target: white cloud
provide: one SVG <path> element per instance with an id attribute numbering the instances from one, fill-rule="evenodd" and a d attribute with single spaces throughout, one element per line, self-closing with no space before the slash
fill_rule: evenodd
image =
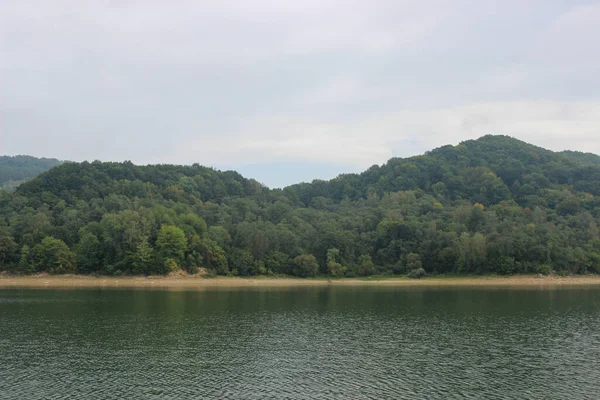
<path id="1" fill-rule="evenodd" d="M 511 135 L 553 149 L 573 149 L 600 152 L 597 139 L 600 125 L 600 47 L 600 1 L 508 0 L 501 2 L 427 0 L 310 0 L 303 2 L 265 0 L 143 1 L 26 0 L 0 3 L 0 153 L 27 153 L 75 160 L 94 159 L 239 165 L 265 162 L 310 161 L 366 167 L 395 155 L 412 155 L 434 147 L 492 133 Z"/>
<path id="2" fill-rule="evenodd" d="M 398 112 L 379 114 L 336 122 L 314 121 L 309 117 L 285 116 L 257 120 L 242 134 L 219 138 L 197 139 L 188 151 L 215 164 L 222 163 L 229 154 L 231 164 L 293 160 L 357 165 L 364 167 L 384 162 L 395 153 L 405 156 L 414 155 L 438 146 L 457 143 L 463 140 L 477 138 L 486 134 L 505 134 L 555 150 L 574 149 L 583 151 L 600 153 L 600 102 L 571 102 L 524 101 L 477 104 L 426 111 L 406 110 Z M 395 148 L 405 143 L 409 149 Z"/>

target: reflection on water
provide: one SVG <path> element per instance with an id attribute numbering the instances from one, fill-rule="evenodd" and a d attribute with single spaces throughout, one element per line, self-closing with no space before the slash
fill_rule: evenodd
<path id="1" fill-rule="evenodd" d="M 0 290 L 0 398 L 170 399 L 191 398 L 315 398 L 319 399 L 350 398 L 592 398 L 600 394 L 600 289 L 532 290 L 351 287 L 277 288 L 192 291 L 96 290 Z"/>

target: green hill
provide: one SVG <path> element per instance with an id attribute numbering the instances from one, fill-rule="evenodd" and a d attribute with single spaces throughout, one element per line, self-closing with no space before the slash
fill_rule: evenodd
<path id="1" fill-rule="evenodd" d="M 374 166 L 360 174 L 346 174 L 329 181 L 317 181 L 271 190 L 230 170 L 225 172 L 199 166 L 137 166 L 130 163 L 64 163 L 19 186 L 15 194 L 0 194 L 0 264 L 3 269 L 28 273 L 38 271 L 119 274 L 154 274 L 184 268 L 194 272 L 199 266 L 218 274 L 250 275 L 275 274 L 351 276 L 381 274 L 430 273 L 548 273 L 551 269 L 559 273 L 600 272 L 600 166 L 593 155 L 570 152 L 555 153 L 506 136 L 487 136 L 452 146 L 444 146 L 417 157 L 392 159 L 381 166 Z"/>
<path id="2" fill-rule="evenodd" d="M 559 154 L 561 154 L 583 165 L 600 165 L 600 156 L 592 153 L 587 153 L 572 151 L 564 151 Z"/>
<path id="3" fill-rule="evenodd" d="M 506 136 L 493 136 L 489 135 L 476 140 L 465 141 L 457 146 L 444 146 L 420 156 L 403 159 L 395 157 L 382 166 L 374 166 L 362 173 L 342 175 L 330 181 L 315 181 L 311 184 L 300 184 L 292 187 L 304 204 L 309 204 L 313 197 L 324 196 L 338 201 L 346 197 L 356 199 L 365 196 L 371 192 L 381 195 L 386 192 L 419 189 L 432 194 L 440 194 L 453 200 L 464 199 L 488 205 L 496 204 L 503 200 L 515 200 L 524 205 L 534 205 L 541 200 L 535 198 L 541 189 L 563 187 L 574 184 L 576 189 L 600 195 L 600 183 L 597 165 L 589 161 L 593 155 L 582 157 L 583 153 L 555 153 Z"/>
<path id="4" fill-rule="evenodd" d="M 14 190 L 19 184 L 40 174 L 61 163 L 61 161 L 54 159 L 31 157 L 33 156 L 18 155 L 20 156 L 0 156 L 0 188 L 7 190 Z"/>

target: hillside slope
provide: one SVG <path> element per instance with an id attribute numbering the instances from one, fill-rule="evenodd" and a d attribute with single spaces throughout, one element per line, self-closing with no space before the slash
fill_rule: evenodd
<path id="1" fill-rule="evenodd" d="M 0 188 L 8 190 L 14 190 L 19 184 L 40 174 L 61 163 L 58 159 L 39 158 L 23 155 L 17 156 L 0 156 Z"/>
<path id="2" fill-rule="evenodd" d="M 487 136 L 452 146 L 444 146 L 420 156 L 404 159 L 396 158 L 359 174 L 346 174 L 329 181 L 317 181 L 271 190 L 232 171 L 223 172 L 199 166 L 136 166 L 131 163 L 65 163 L 20 186 L 14 194 L 0 193 L 0 266 L 5 269 L 24 272 L 42 271 L 117 274 L 165 273 L 182 268 L 195 271 L 199 266 L 218 274 L 248 275 L 277 273 L 304 276 L 319 274 L 350 276 L 395 273 L 546 273 L 552 270 L 562 273 L 600 272 L 600 168 L 589 155 L 553 152 L 504 136 Z"/>
<path id="3" fill-rule="evenodd" d="M 514 199 L 522 205 L 536 206 L 540 200 L 533 197 L 543 189 L 565 187 L 574 184 L 574 189 L 600 195 L 600 164 L 595 164 L 593 155 L 573 152 L 555 153 L 506 136 L 488 136 L 475 140 L 466 141 L 456 146 L 445 146 L 419 156 L 404 159 L 395 157 L 381 166 L 374 166 L 362 173 L 342 175 L 330 181 L 316 181 L 310 184 L 295 185 L 290 188 L 304 204 L 310 204 L 312 198 L 322 196 L 338 201 L 344 198 L 358 199 L 372 192 L 381 195 L 386 192 L 419 189 L 431 194 L 440 194 L 451 199 L 466 199 L 486 205 L 496 204 L 501 201 Z"/>

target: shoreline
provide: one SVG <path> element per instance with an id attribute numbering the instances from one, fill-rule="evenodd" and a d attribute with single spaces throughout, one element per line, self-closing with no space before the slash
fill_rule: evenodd
<path id="1" fill-rule="evenodd" d="M 279 288 L 334 286 L 357 286 L 416 287 L 547 287 L 600 286 L 600 275 L 570 276 L 565 277 L 553 276 L 524 275 L 510 276 L 451 276 L 429 277 L 421 279 L 411 279 L 404 277 L 382 277 L 334 279 L 330 281 L 326 278 L 310 278 L 306 279 L 289 277 L 213 277 L 179 275 L 171 276 L 152 276 L 148 277 L 130 276 L 123 277 L 105 276 L 96 277 L 77 275 L 52 275 L 43 274 L 27 276 L 0 275 L 0 289 L 21 288 L 138 288 L 185 289 L 236 288 L 268 287 Z"/>

